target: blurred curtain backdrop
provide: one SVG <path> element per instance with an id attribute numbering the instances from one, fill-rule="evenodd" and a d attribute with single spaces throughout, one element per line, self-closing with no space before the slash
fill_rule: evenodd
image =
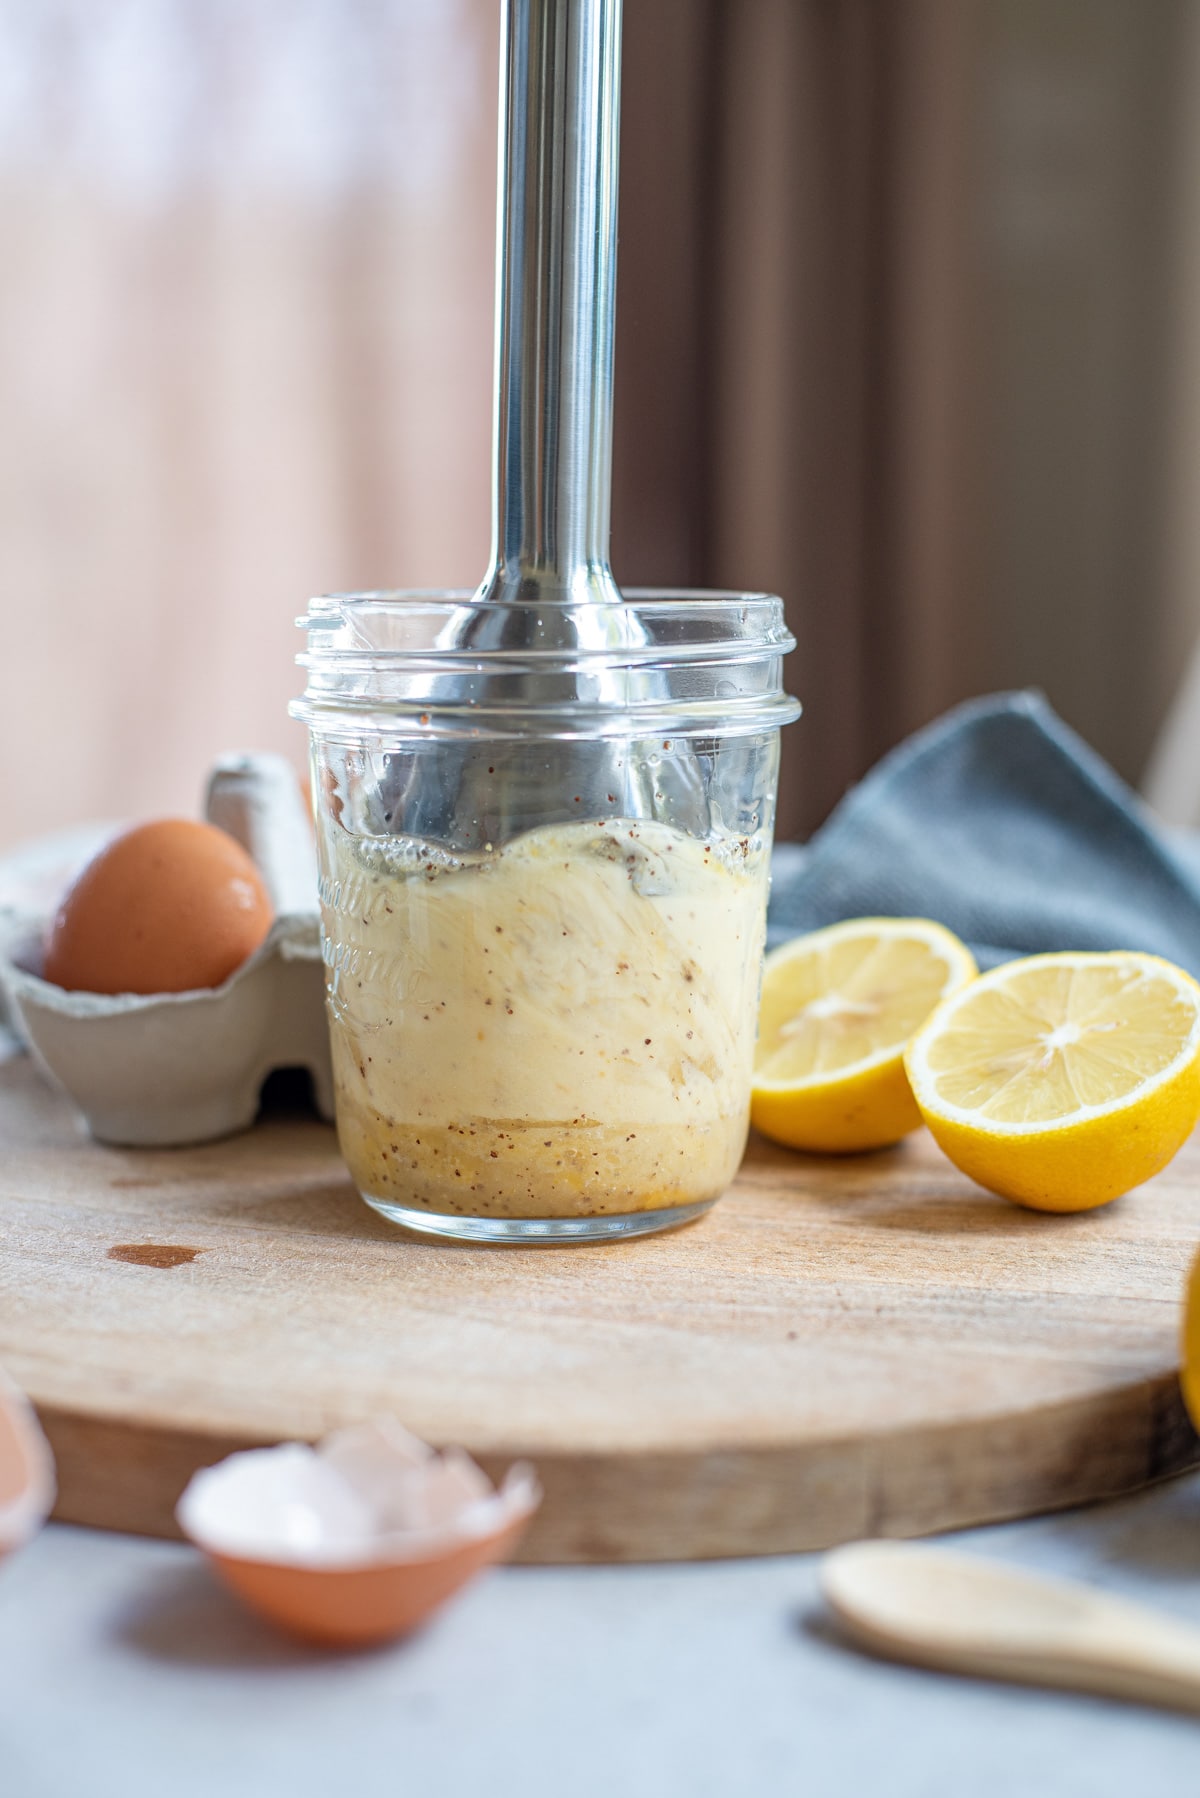
<path id="1" fill-rule="evenodd" d="M 1195 548 L 1200 406 L 1181 381 L 1200 344 L 1195 246 L 1199 6 L 1185 0 L 661 0 L 628 8 L 615 526 L 619 570 L 782 591 L 800 644 L 790 675 L 807 713 L 792 733 L 781 791 L 781 831 L 804 834 L 882 751 L 951 703 L 992 687 L 1035 684 L 1133 780 L 1138 778 L 1200 620 L 1200 556 Z"/>
<path id="2" fill-rule="evenodd" d="M 1200 622 L 1193 485 L 1200 439 L 1196 137 L 1200 0 L 721 0 L 631 0 L 626 7 L 613 559 L 622 582 L 763 587 L 784 593 L 800 644 L 789 679 L 807 707 L 787 746 L 780 830 L 805 834 L 881 751 L 954 700 L 997 686 L 1033 682 L 1129 776 L 1137 778 Z M 19 778 L 5 783 L 0 842 L 86 818 L 194 808 L 207 761 L 227 747 L 303 747 L 284 710 L 297 681 L 293 619 L 310 592 L 363 585 L 474 585 L 487 553 L 497 0 L 0 0 L 0 580 L 4 609 L 0 745 Z"/>

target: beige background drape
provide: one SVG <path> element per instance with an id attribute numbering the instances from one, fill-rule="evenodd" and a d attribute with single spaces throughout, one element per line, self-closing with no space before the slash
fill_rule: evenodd
<path id="1" fill-rule="evenodd" d="M 1133 779 L 1139 774 L 1200 623 L 1193 537 L 1196 148 L 1199 0 L 640 0 L 627 5 L 613 563 L 625 583 L 761 586 L 784 593 L 800 645 L 790 676 L 807 716 L 790 734 L 780 806 L 783 830 L 805 833 L 888 745 L 959 697 L 1034 682 Z M 9 0 L 0 13 L 0 346 L 1 844 L 85 818 L 193 808 L 208 760 L 227 747 L 303 747 L 284 710 L 297 682 L 293 620 L 310 591 L 368 585 L 473 584 L 487 550 L 497 12 L 496 0 L 103 0 Z"/>
<path id="2" fill-rule="evenodd" d="M 4 622 L 0 685 L 0 837 L 8 841 L 83 819 L 196 810 L 207 765 L 226 748 L 277 747 L 303 761 L 303 732 L 285 713 L 299 682 L 295 620 L 311 592 L 370 585 L 474 583 L 487 556 L 498 9 L 488 0 L 177 0 L 23 0 L 0 11 L 0 58 L 19 61 L 20 81 L 0 84 L 0 575 Z"/>

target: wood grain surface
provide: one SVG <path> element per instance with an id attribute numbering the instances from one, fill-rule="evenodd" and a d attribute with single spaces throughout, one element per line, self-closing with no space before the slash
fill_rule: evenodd
<path id="1" fill-rule="evenodd" d="M 434 1443 L 461 1442 L 494 1471 L 521 1455 L 536 1461 L 547 1495 L 522 1557 L 539 1562 L 704 1558 L 818 1548 L 865 1535 L 912 1535 L 1114 1495 L 1197 1462 L 1200 1450 L 1182 1409 L 1175 1372 L 1182 1282 L 1200 1233 L 1200 1147 L 1193 1141 L 1159 1180 L 1105 1210 L 1060 1219 L 1023 1212 L 971 1186 L 922 1134 L 895 1151 L 835 1162 L 753 1144 L 735 1188 L 701 1223 L 662 1237 L 568 1249 L 469 1248 L 405 1238 L 356 1199 L 328 1128 L 310 1120 L 269 1119 L 237 1138 L 189 1150 L 114 1150 L 91 1142 L 68 1106 L 23 1059 L 0 1070 L 0 1360 L 35 1401 L 58 1458 L 60 1518 L 156 1534 L 174 1534 L 173 1506 L 190 1472 L 240 1446 L 318 1434 L 343 1422 L 391 1413 Z"/>

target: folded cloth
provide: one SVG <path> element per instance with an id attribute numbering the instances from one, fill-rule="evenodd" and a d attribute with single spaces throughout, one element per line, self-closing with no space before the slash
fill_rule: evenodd
<path id="1" fill-rule="evenodd" d="M 847 917 L 877 915 L 934 917 L 968 942 L 984 967 L 1017 955 L 1045 951 L 1132 948 L 1167 956 L 1200 978 L 1200 842 L 1160 824 L 1109 766 L 1062 722 L 1039 693 L 1017 691 L 965 703 L 896 748 L 850 792 L 807 846 L 780 844 L 774 852 L 769 944 Z"/>

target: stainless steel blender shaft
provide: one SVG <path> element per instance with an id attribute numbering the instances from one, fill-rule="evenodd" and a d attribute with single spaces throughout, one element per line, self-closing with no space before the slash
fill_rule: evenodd
<path id="1" fill-rule="evenodd" d="M 495 461 L 492 559 L 478 597 L 520 603 L 564 602 L 573 605 L 620 600 L 609 566 L 619 113 L 621 0 L 507 0 L 502 70 L 497 263 Z"/>
<path id="2" fill-rule="evenodd" d="M 506 657 L 502 685 L 509 704 L 627 708 L 628 683 L 620 652 L 642 650 L 650 639 L 636 608 L 624 604 L 609 565 L 621 0 L 506 0 L 501 71 L 493 543 L 490 564 L 479 590 L 438 641 L 462 672 L 439 686 L 440 703 L 483 710 L 494 695 L 499 651 Z M 557 814 L 544 765 L 516 743 L 489 741 L 483 746 L 442 744 L 435 769 L 411 756 L 392 757 L 380 797 L 381 823 L 404 815 L 410 832 L 461 851 L 495 847 Z M 681 823 L 704 827 L 703 786 L 687 757 L 655 773 L 617 741 L 557 753 L 554 780 L 571 796 L 572 816 L 649 816 L 665 808 Z M 586 673 L 575 672 L 572 651 L 589 656 Z M 553 667 L 544 659 L 547 651 L 564 651 Z"/>

